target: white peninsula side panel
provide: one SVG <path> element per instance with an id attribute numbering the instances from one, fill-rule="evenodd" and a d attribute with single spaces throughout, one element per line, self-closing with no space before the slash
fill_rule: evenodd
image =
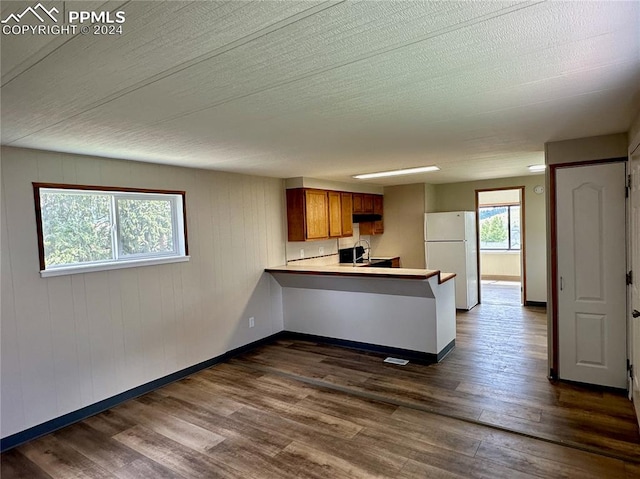
<path id="1" fill-rule="evenodd" d="M 436 355 L 449 351 L 455 338 L 455 290 L 453 278 L 440 284 L 438 275 L 423 279 L 414 279 L 364 276 L 354 277 L 326 276 L 309 274 L 273 273 L 282 287 L 284 330 L 292 332 L 378 345 Z"/>

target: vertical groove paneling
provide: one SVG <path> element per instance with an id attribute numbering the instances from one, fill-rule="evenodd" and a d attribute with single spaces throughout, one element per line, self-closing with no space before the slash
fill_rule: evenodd
<path id="1" fill-rule="evenodd" d="M 33 210 L 33 195 L 30 182 L 38 179 L 38 161 L 25 155 L 14 162 L 3 156 L 2 175 L 7 179 L 3 182 L 6 202 L 6 213 L 8 244 L 11 252 L 12 276 L 14 292 L 20 372 L 20 380 L 22 385 L 26 427 L 45 421 L 52 411 L 57 411 L 57 401 L 54 369 L 51 322 L 49 316 L 48 293 L 46 283 L 39 281 L 39 269 L 36 238 L 34 234 L 28 236 L 22 235 L 23 230 L 35 232 L 35 216 Z M 11 383 L 6 385 L 3 377 L 3 387 L 12 387 Z"/>
<path id="2" fill-rule="evenodd" d="M 224 338 L 227 334 L 223 318 L 231 316 L 230 303 L 224 298 L 230 298 L 235 288 L 234 283 L 234 261 L 236 257 L 232 249 L 233 245 L 231 237 L 231 226 L 232 210 L 230 204 L 230 180 L 226 174 L 217 175 L 213 183 L 215 191 L 215 207 L 214 211 L 217 219 L 214 223 L 214 229 L 218 237 L 217 250 L 218 260 L 215 264 L 219 267 L 216 272 L 218 287 L 214 296 L 216 300 L 215 309 L 218 315 L 215 321 L 218 335 Z"/>
<path id="3" fill-rule="evenodd" d="M 144 382 L 146 365 L 146 360 L 142 327 L 140 317 L 140 313 L 138 279 L 137 269 L 122 270 L 120 277 L 120 293 L 122 300 L 123 321 L 124 329 L 124 345 L 126 368 L 128 372 L 125 382 L 125 389 L 128 389 Z"/>
<path id="4" fill-rule="evenodd" d="M 62 161 L 63 181 L 64 183 L 73 184 L 77 183 L 76 179 L 76 175 L 75 160 L 73 157 L 63 157 Z"/>
<path id="5" fill-rule="evenodd" d="M 221 230 L 224 224 L 221 218 L 221 208 L 219 208 L 220 202 L 218 198 L 224 182 L 220 179 L 219 175 L 211 174 L 209 180 L 209 187 L 208 206 L 212 235 L 211 239 L 213 251 L 212 271 L 214 284 L 215 284 L 214 293 L 209 296 L 209 322 L 212 333 L 213 342 L 219 333 L 220 329 L 219 325 L 222 320 L 222 312 L 221 307 L 224 303 L 224 289 L 225 283 L 223 261 L 224 263 L 223 252 L 225 249 L 225 245 L 222 240 Z"/>
<path id="6" fill-rule="evenodd" d="M 6 436 L 213 357 L 282 329 L 282 312 L 272 300 L 272 279 L 262 271 L 266 267 L 284 263 L 283 180 L 37 151 L 3 147 L 2 174 L 3 189 L 2 246 L 2 437 Z M 190 262 L 45 278 L 38 274 L 38 258 L 31 181 L 175 189 L 186 191 Z M 256 327 L 249 329 L 247 315 L 255 316 Z"/>
<path id="7" fill-rule="evenodd" d="M 182 272 L 183 264 L 172 264 L 169 265 L 173 279 L 174 287 L 175 313 L 176 315 L 174 319 L 176 335 L 173 339 L 175 343 L 177 356 L 176 358 L 177 364 L 176 370 L 180 370 L 188 365 L 187 354 L 188 346 L 185 329 L 184 304 L 184 300 L 182 277 Z"/>
<path id="8" fill-rule="evenodd" d="M 235 268 L 232 268 L 234 281 L 232 295 L 239 298 L 244 285 L 244 278 L 246 274 L 245 263 L 247 251 L 245 244 L 246 240 L 244 232 L 244 221 L 242 197 L 242 185 L 238 178 L 234 177 L 231 182 L 229 201 L 229 205 L 231 210 L 230 224 L 231 228 L 231 244 L 234 261 L 237 261 Z"/>
<path id="9" fill-rule="evenodd" d="M 267 238 L 267 263 L 271 265 L 275 265 L 281 262 L 281 258 L 286 257 L 285 246 L 286 242 L 277 240 L 278 237 L 286 238 L 286 232 L 285 228 L 286 220 L 286 214 L 284 181 L 282 179 L 280 189 L 275 190 L 272 188 L 269 189 L 269 194 L 265 201 L 266 232 Z M 284 314 L 283 310 L 280 285 L 271 276 L 268 280 L 269 294 L 271 298 L 271 326 L 273 330 L 279 330 L 284 328 Z"/>
<path id="10" fill-rule="evenodd" d="M 0 365 L 0 403 L 1 425 L 3 429 L 12 430 L 21 428 L 25 422 L 22 388 L 19 346 L 14 299 L 11 250 L 8 241 L 6 189 L 3 176 L 1 195 L 2 199 L 1 230 L 0 244 L 1 248 L 1 299 L 0 303 L 1 333 L 0 350 L 2 354 Z"/>
<path id="11" fill-rule="evenodd" d="M 160 286 L 161 290 L 160 295 L 162 315 L 162 327 L 163 335 L 162 339 L 163 343 L 164 361 L 163 370 L 164 374 L 168 374 L 173 371 L 179 369 L 177 355 L 176 338 L 178 338 L 176 323 L 176 311 L 174 294 L 175 288 L 172 273 L 171 265 L 164 265 L 158 268 Z"/>
<path id="12" fill-rule="evenodd" d="M 71 302 L 73 306 L 74 313 L 75 345 L 76 352 L 78 359 L 80 396 L 82 404 L 90 404 L 95 402 L 93 391 L 92 371 L 93 371 L 91 360 L 90 341 L 87 313 L 87 298 L 85 290 L 84 274 L 79 274 L 71 276 L 72 289 Z M 24 345 L 29 349 L 30 345 L 28 342 Z"/>
<path id="13" fill-rule="evenodd" d="M 249 184 L 245 185 L 246 190 L 245 193 L 246 197 L 245 204 L 245 230 L 250 240 L 249 247 L 252 254 L 247 256 L 249 277 L 250 283 L 250 288 L 254 287 L 256 279 L 256 268 L 261 264 L 260 259 L 260 243 L 261 243 L 258 214 L 259 207 L 258 200 L 259 197 L 260 179 L 253 177 Z"/>
<path id="14" fill-rule="evenodd" d="M 50 313 L 51 318 L 58 318 L 56 325 L 52 330 L 52 342 L 54 346 L 54 370 L 59 411 L 62 414 L 81 408 L 80 374 L 78 352 L 76 346 L 77 342 L 74 314 L 73 301 L 68 300 L 73 296 L 72 281 L 70 276 L 55 277 L 56 281 L 48 281 L 48 294 Z"/>
<path id="15" fill-rule="evenodd" d="M 122 385 L 128 373 L 127 368 L 125 350 L 125 341 L 123 313 L 122 297 L 120 293 L 120 280 L 121 276 L 115 271 L 110 271 L 108 275 L 109 286 L 108 293 L 110 301 L 109 315 L 110 319 L 110 336 L 111 334 L 115 361 L 115 372 L 117 383 Z"/>
<path id="16" fill-rule="evenodd" d="M 114 350 L 111 332 L 110 303 L 107 293 L 109 292 L 108 272 L 98 272 L 91 274 L 84 274 L 85 290 L 87 306 L 87 330 L 89 337 L 89 347 L 92 369 L 91 373 L 93 388 L 94 400 L 98 401 L 111 396 L 110 392 L 117 387 Z"/>
<path id="17" fill-rule="evenodd" d="M 196 193 L 193 176 L 187 172 L 182 179 L 185 181 L 185 186 L 187 190 L 187 218 L 189 237 L 189 250 L 191 257 L 191 261 L 189 264 L 181 263 L 181 275 L 183 286 L 183 312 L 185 324 L 185 341 L 188 346 L 185 351 L 185 360 L 186 364 L 197 363 L 199 340 L 198 319 L 196 309 L 196 303 L 198 298 L 197 291 L 199 280 L 199 269 L 200 259 L 198 235 L 197 214 L 197 209 L 199 205 L 199 199 Z"/>
<path id="18" fill-rule="evenodd" d="M 196 176 L 196 188 L 198 192 L 196 208 L 199 231 L 199 237 L 207 239 L 199 243 L 200 262 L 199 260 L 200 271 L 198 285 L 203 290 L 215 291 L 216 287 L 213 270 L 214 266 L 213 230 L 212 229 L 211 212 L 208 207 L 210 203 L 210 189 L 211 179 L 209 174 Z M 215 340 L 215 326 L 212 320 L 214 313 L 211 295 L 202 295 L 201 313 L 197 314 L 198 322 L 199 358 L 205 358 L 208 348 L 207 344 L 212 344 Z"/>
<path id="19" fill-rule="evenodd" d="M 268 251 L 269 239 L 266 226 L 267 213 L 266 209 L 268 193 L 267 189 L 268 187 L 266 180 L 259 180 L 259 187 L 254 196 L 256 203 L 257 228 L 259 237 L 258 243 L 259 255 L 258 265 L 268 264 Z"/>
<path id="20" fill-rule="evenodd" d="M 145 371 L 144 382 L 148 381 L 154 378 L 158 372 L 164 370 L 164 351 L 163 338 L 164 332 L 161 326 L 162 317 L 161 300 L 161 292 L 157 268 L 142 267 L 137 269 L 139 289 L 140 319 L 140 323 L 145 357 L 147 361 L 147 367 Z"/>

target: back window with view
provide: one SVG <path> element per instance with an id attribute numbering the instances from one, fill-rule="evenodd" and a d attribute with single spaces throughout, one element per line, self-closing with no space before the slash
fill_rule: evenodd
<path id="1" fill-rule="evenodd" d="M 41 272 L 69 273 L 148 264 L 153 264 L 187 256 L 184 214 L 184 192 L 146 191 L 95 187 L 46 185 L 34 183 L 39 240 Z"/>

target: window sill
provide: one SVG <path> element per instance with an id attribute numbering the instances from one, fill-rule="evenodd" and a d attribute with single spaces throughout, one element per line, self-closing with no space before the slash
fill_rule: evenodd
<path id="1" fill-rule="evenodd" d="M 62 267 L 46 270 L 41 270 L 40 274 L 42 278 L 93 272 L 113 270 L 127 268 L 139 267 L 174 263 L 190 261 L 190 256 L 171 256 L 128 261 L 95 264 L 87 265 Z"/>
<path id="2" fill-rule="evenodd" d="M 499 249 L 481 249 L 480 252 L 482 254 L 498 254 L 505 255 L 503 254 L 512 255 L 519 255 L 521 252 L 521 250 L 517 250 L 513 249 L 510 250 L 506 249 L 501 250 Z"/>

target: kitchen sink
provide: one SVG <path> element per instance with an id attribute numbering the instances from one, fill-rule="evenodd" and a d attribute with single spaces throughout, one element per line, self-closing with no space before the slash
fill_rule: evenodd
<path id="1" fill-rule="evenodd" d="M 376 267 L 391 268 L 392 266 L 392 260 L 390 259 L 376 258 L 371 258 L 369 261 L 364 263 L 364 267 Z"/>

